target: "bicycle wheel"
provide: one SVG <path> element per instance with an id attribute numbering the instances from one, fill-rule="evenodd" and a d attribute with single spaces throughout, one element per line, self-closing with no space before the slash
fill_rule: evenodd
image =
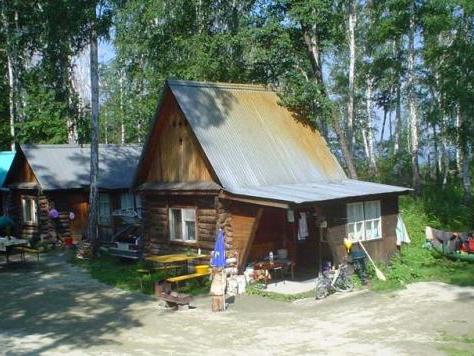
<path id="1" fill-rule="evenodd" d="M 315 296 L 317 300 L 326 298 L 329 294 L 329 290 L 328 285 L 325 280 L 318 279 L 316 282 Z"/>
<path id="2" fill-rule="evenodd" d="M 334 289 L 339 292 L 346 293 L 346 292 L 350 292 L 354 289 L 354 285 L 353 280 L 351 276 L 340 276 L 342 277 L 338 278 L 334 284 Z"/>

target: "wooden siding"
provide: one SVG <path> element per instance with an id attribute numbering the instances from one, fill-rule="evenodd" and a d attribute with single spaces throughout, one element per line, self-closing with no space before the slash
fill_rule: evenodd
<path id="1" fill-rule="evenodd" d="M 167 91 L 160 111 L 157 124 L 154 128 L 149 141 L 149 146 L 146 148 L 145 159 L 142 170 L 147 171 L 146 178 L 143 177 L 141 183 L 145 181 L 157 182 L 213 181 L 211 171 L 206 162 L 202 151 L 178 106 L 173 96 Z"/>
<path id="2" fill-rule="evenodd" d="M 154 254 L 169 250 L 185 250 L 189 248 L 194 249 L 200 248 L 204 251 L 211 251 L 214 246 L 215 238 L 218 226 L 218 211 L 215 196 L 186 196 L 164 195 L 153 194 L 152 192 L 147 192 L 142 195 L 143 207 L 143 223 L 145 239 L 145 246 L 146 254 Z M 170 240 L 169 223 L 169 208 L 194 208 L 196 211 L 196 242 L 192 242 L 174 241 Z"/>
<path id="3" fill-rule="evenodd" d="M 15 160 L 14 158 L 12 165 L 6 178 L 5 186 L 8 186 L 9 184 L 26 183 L 39 183 L 31 167 L 23 154 L 20 150 L 17 154 L 18 156 Z"/>
<path id="4" fill-rule="evenodd" d="M 232 202 L 229 208 L 229 213 L 231 217 L 232 245 L 232 249 L 238 253 L 238 262 L 239 270 L 243 270 L 247 262 L 259 223 L 261 219 L 263 208 L 253 205 Z"/>
<path id="5" fill-rule="evenodd" d="M 397 251 L 396 242 L 396 230 L 398 210 L 398 196 L 387 195 L 375 198 L 369 198 L 340 202 L 322 206 L 323 210 L 328 222 L 327 239 L 327 246 L 323 252 L 323 257 L 331 257 L 335 263 L 339 263 L 346 254 L 343 244 L 343 239 L 347 236 L 346 228 L 347 218 L 346 203 L 358 201 L 362 201 L 381 200 L 382 230 L 382 238 L 373 240 L 363 241 L 364 245 L 373 259 L 381 261 L 387 261 Z M 354 248 L 358 248 L 357 244 L 354 244 Z M 331 243 L 332 249 L 328 248 Z"/>

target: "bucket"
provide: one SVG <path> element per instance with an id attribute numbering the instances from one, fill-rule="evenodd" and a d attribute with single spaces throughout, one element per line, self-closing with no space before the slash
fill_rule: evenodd
<path id="1" fill-rule="evenodd" d="M 200 274 L 203 273 L 201 274 L 208 273 L 210 269 L 211 268 L 207 265 L 196 265 L 195 268 L 195 272 Z"/>

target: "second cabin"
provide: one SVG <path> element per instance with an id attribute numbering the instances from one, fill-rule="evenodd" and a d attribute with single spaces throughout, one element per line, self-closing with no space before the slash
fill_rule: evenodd
<path id="1" fill-rule="evenodd" d="M 141 156 L 134 185 L 142 196 L 146 253 L 153 254 L 177 250 L 212 250 L 218 228 L 224 228 L 227 249 L 230 254 L 237 253 L 239 269 L 243 271 L 248 263 L 260 260 L 279 249 L 285 249 L 297 268 L 316 269 L 322 260 L 331 260 L 336 264 L 344 255 L 343 239 L 347 237 L 355 241 L 362 240 L 374 259 L 387 260 L 396 250 L 396 229 L 398 210 L 398 196 L 407 192 L 408 188 L 384 185 L 348 179 L 320 133 L 308 124 L 296 119 L 287 109 L 280 105 L 277 93 L 261 86 L 251 85 L 221 84 L 167 80 L 150 135 Z"/>

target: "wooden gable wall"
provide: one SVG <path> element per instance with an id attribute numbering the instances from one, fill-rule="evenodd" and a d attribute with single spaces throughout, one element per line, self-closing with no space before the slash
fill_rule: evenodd
<path id="1" fill-rule="evenodd" d="M 5 185 L 21 183 L 39 183 L 31 167 L 25 157 L 23 153 L 19 151 L 16 156 L 12 164 L 6 179 Z"/>
<path id="2" fill-rule="evenodd" d="M 213 175 L 210 167 L 202 151 L 176 101 L 173 95 L 167 90 L 164 96 L 162 104 L 158 113 L 158 117 L 157 122 L 148 141 L 147 151 L 143 159 L 142 171 L 139 174 L 139 180 L 141 184 L 146 181 L 151 182 L 180 182 L 203 181 L 213 181 Z"/>

